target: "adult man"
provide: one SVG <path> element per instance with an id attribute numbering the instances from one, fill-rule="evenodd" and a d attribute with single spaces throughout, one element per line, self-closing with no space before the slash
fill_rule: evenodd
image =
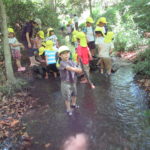
<path id="1" fill-rule="evenodd" d="M 35 20 L 31 20 L 25 24 L 25 26 L 23 28 L 22 34 L 21 38 L 22 36 L 22 41 L 26 50 L 27 50 L 27 53 L 29 57 L 30 62 L 30 66 L 33 66 L 38 64 L 39 63 L 35 60 L 34 51 L 32 50 L 33 46 L 32 38 L 33 36 L 33 29 L 38 26 L 41 27 L 41 20 L 37 18 Z"/>

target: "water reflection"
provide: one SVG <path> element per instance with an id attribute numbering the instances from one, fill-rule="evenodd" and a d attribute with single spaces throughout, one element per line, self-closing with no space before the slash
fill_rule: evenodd
<path id="1" fill-rule="evenodd" d="M 61 150 L 88 150 L 88 136 L 86 134 L 82 133 L 79 133 L 73 136 L 68 137 L 64 142 Z"/>

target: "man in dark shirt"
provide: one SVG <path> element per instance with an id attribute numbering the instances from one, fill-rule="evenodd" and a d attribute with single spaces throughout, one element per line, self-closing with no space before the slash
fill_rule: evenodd
<path id="1" fill-rule="evenodd" d="M 30 61 L 30 66 L 33 66 L 38 64 L 38 63 L 35 59 L 34 52 L 32 48 L 33 48 L 33 41 L 32 43 L 33 31 L 34 27 L 39 26 L 40 28 L 41 24 L 41 20 L 37 18 L 35 20 L 31 20 L 25 24 L 24 28 L 23 26 L 22 36 L 21 34 L 22 41 L 24 45 L 24 46 L 27 51 Z"/>

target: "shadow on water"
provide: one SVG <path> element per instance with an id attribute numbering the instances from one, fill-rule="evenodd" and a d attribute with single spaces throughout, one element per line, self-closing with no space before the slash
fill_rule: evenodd
<path id="1" fill-rule="evenodd" d="M 149 118 L 144 116 L 144 111 L 148 109 L 146 104 L 147 100 L 146 93 L 136 85 L 133 80 L 134 75 L 130 66 L 125 66 L 119 69 L 116 73 L 109 77 L 102 76 L 97 72 L 92 73 L 92 79 L 96 85 L 96 89 L 92 90 L 86 85 L 82 84 L 78 84 L 78 102 L 80 106 L 79 110 L 75 110 L 73 117 L 68 117 L 65 112 L 64 102 L 61 98 L 60 87 L 60 81 L 51 79 L 47 81 L 43 80 L 39 81 L 35 81 L 33 84 L 32 95 L 39 98 L 38 102 L 40 105 L 40 107 L 30 112 L 25 116 L 23 121 L 28 124 L 28 132 L 30 136 L 34 137 L 33 144 L 29 150 L 42 150 L 46 149 L 44 144 L 51 143 L 49 150 L 59 150 L 65 140 L 70 137 L 77 137 L 77 133 L 83 133 L 88 136 L 89 141 L 88 145 L 90 150 L 150 150 L 150 131 Z"/>

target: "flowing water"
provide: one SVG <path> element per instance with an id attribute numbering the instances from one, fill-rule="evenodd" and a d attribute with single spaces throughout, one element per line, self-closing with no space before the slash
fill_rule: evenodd
<path id="1" fill-rule="evenodd" d="M 84 135 L 82 136 L 86 139 L 83 143 L 89 148 L 76 149 L 77 150 L 146 150 L 150 150 L 150 126 L 149 117 L 144 114 L 148 109 L 148 98 L 146 94 L 134 81 L 134 76 L 131 65 L 125 65 L 116 72 L 109 77 L 102 75 L 98 72 L 92 72 L 92 79 L 96 86 L 96 89 L 93 90 L 88 87 L 88 85 L 80 84 L 77 85 L 78 91 L 78 103 L 80 106 L 79 110 L 76 110 L 70 118 L 65 112 L 64 102 L 61 97 L 60 88 L 60 80 L 51 78 L 50 80 L 37 80 L 32 83 L 33 88 L 31 89 L 32 95 L 39 98 L 38 102 L 39 106 L 26 114 L 24 117 L 23 122 L 27 124 L 27 131 L 32 138 L 33 136 L 33 143 L 29 150 L 64 150 L 62 147 L 63 143 L 69 142 L 72 143 L 70 139 L 74 139 L 82 141 L 79 135 Z M 71 149 L 64 149 L 66 150 L 75 150 L 75 147 Z"/>

